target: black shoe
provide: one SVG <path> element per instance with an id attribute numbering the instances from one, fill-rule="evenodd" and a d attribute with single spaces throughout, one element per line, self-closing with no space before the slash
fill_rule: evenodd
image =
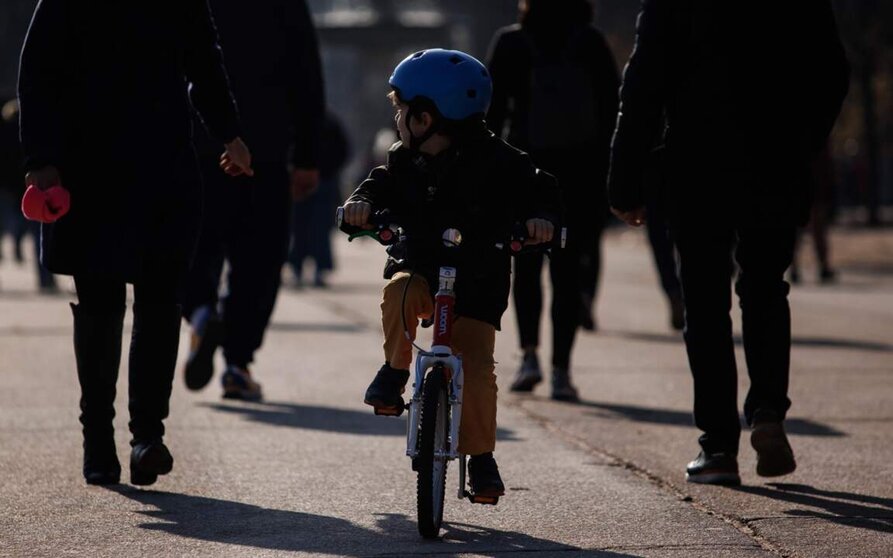
<path id="1" fill-rule="evenodd" d="M 130 465 L 131 469 L 131 484 L 139 486 L 151 485 L 156 482 L 158 476 L 170 473 L 173 466 L 173 458 L 168 449 L 160 439 L 147 442 L 133 442 Z"/>
<path id="2" fill-rule="evenodd" d="M 732 454 L 726 453 L 715 453 L 709 454 L 701 451 L 696 459 L 688 464 L 686 472 L 686 481 L 694 483 L 722 485 L 727 486 L 737 486 L 741 484 L 736 457 Z"/>
<path id="3" fill-rule="evenodd" d="M 583 293 L 580 309 L 580 326 L 583 330 L 591 332 L 597 331 L 597 325 L 594 316 L 594 299 L 587 293 Z"/>
<path id="4" fill-rule="evenodd" d="M 683 330 L 685 325 L 685 311 L 683 298 L 679 295 L 675 295 L 670 298 L 671 314 L 671 325 L 672 329 L 679 331 Z"/>
<path id="5" fill-rule="evenodd" d="M 405 403 L 402 396 L 409 378 L 409 371 L 396 369 L 385 363 L 379 370 L 371 384 L 367 388 L 364 399 L 364 403 L 375 408 L 377 412 L 381 410 L 387 415 L 392 411 L 398 415 L 402 413 Z"/>
<path id="6" fill-rule="evenodd" d="M 109 440 L 84 440 L 83 475 L 88 485 L 111 485 L 120 483 L 121 466 L 117 457 L 114 439 Z"/>
<path id="7" fill-rule="evenodd" d="M 836 282 L 836 272 L 829 268 L 822 268 L 819 275 L 819 282 L 822 284 L 831 284 Z"/>
<path id="8" fill-rule="evenodd" d="M 221 379 L 224 392 L 222 398 L 254 402 L 260 402 L 263 398 L 261 385 L 252 378 L 250 371 L 247 367 L 242 367 L 230 365 L 228 366 Z"/>
<path id="9" fill-rule="evenodd" d="M 542 382 L 542 374 L 537 356 L 535 351 L 525 351 L 521 365 L 510 387 L 510 391 L 515 392 L 531 392 L 538 383 Z"/>
<path id="10" fill-rule="evenodd" d="M 593 313 L 584 311 L 581 316 L 580 321 L 580 326 L 584 331 L 593 332 L 597 332 L 597 327 Z"/>
<path id="11" fill-rule="evenodd" d="M 202 307 L 193 312 L 190 322 L 192 327 L 190 351 L 184 369 L 184 377 L 187 388 L 191 390 L 199 390 L 205 387 L 210 381 L 214 374 L 213 363 L 214 355 L 223 338 L 223 324 L 219 317 L 208 307 Z"/>
<path id="12" fill-rule="evenodd" d="M 480 497 L 497 498 L 505 494 L 505 488 L 492 452 L 470 457 L 468 463 L 469 485 L 472 495 Z"/>
<path id="13" fill-rule="evenodd" d="M 571 383 L 569 370 L 558 367 L 554 367 L 552 375 L 552 392 L 551 397 L 553 400 L 567 402 L 579 402 L 579 397 L 577 390 Z"/>
<path id="14" fill-rule="evenodd" d="M 756 470 L 758 475 L 764 477 L 774 477 L 789 474 L 795 471 L 796 464 L 792 449 L 785 434 L 782 422 L 774 411 L 766 410 L 758 410 L 754 413 L 751 438 L 751 444 L 757 453 L 757 463 Z"/>

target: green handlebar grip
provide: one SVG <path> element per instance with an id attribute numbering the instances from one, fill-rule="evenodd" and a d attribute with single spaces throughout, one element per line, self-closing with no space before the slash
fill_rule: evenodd
<path id="1" fill-rule="evenodd" d="M 377 239 L 378 235 L 376 231 L 367 230 L 357 233 L 353 234 L 348 237 L 348 241 L 351 242 L 357 238 L 366 237 L 371 237 Z"/>

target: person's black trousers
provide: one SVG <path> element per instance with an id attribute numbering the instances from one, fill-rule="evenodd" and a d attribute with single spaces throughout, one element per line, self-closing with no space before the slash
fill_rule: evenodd
<path id="1" fill-rule="evenodd" d="M 655 201 L 649 200 L 647 207 L 647 214 L 646 225 L 648 237 L 662 289 L 668 298 L 672 300 L 681 296 L 681 286 L 678 278 L 674 244 L 671 235 L 669 223 L 663 207 Z"/>
<path id="2" fill-rule="evenodd" d="M 224 356 L 228 364 L 244 367 L 253 361 L 255 351 L 262 345 L 264 334 L 273 310 L 281 282 L 281 271 L 288 253 L 291 200 L 286 164 L 282 163 L 254 163 L 254 178 L 241 177 L 233 179 L 222 172 L 214 160 L 202 163 L 204 182 L 204 209 L 202 230 L 195 259 L 187 281 L 183 315 L 188 319 L 197 308 L 208 305 L 215 309 L 219 304 L 225 332 L 223 346 Z M 221 276 L 225 260 L 229 264 L 226 295 L 218 299 Z"/>
<path id="3" fill-rule="evenodd" d="M 737 376 L 730 314 L 731 304 L 732 250 L 739 267 L 735 288 L 742 312 L 743 339 L 747 368 L 751 383 L 744 406 L 745 417 L 749 425 L 757 408 L 774 410 L 782 420 L 791 404 L 787 396 L 788 389 L 791 339 L 791 324 L 788 298 L 789 287 L 783 276 L 792 259 L 795 234 L 795 227 L 726 229 L 680 226 L 673 230 L 680 258 L 680 274 L 686 310 L 685 342 L 694 382 L 694 422 L 703 433 L 698 442 L 707 453 L 726 452 L 737 454 L 741 427 L 737 406 Z"/>
<path id="4" fill-rule="evenodd" d="M 580 275 L 581 301 L 584 312 L 594 311 L 601 274 L 602 257 L 601 253 L 602 235 L 609 215 L 607 211 L 599 208 L 593 216 L 581 227 L 575 227 L 567 233 L 577 236 L 582 245 L 580 257 Z"/>
<path id="5" fill-rule="evenodd" d="M 565 249 L 554 249 L 548 260 L 552 285 L 552 299 L 551 316 L 553 336 L 553 346 L 552 363 L 555 367 L 569 369 L 571 352 L 579 324 L 581 303 L 580 298 L 581 289 L 580 256 L 577 245 L 570 241 Z M 516 256 L 514 260 L 514 276 L 513 293 L 519 329 L 521 349 L 539 346 L 540 319 L 542 311 L 542 268 L 545 257 L 541 252 Z"/>
<path id="6" fill-rule="evenodd" d="M 168 416 L 170 395 L 178 351 L 181 311 L 178 301 L 178 274 L 159 265 L 143 279 L 134 282 L 133 326 L 129 358 L 129 394 L 130 428 L 134 443 L 160 440 L 164 433 L 163 420 Z M 87 445 L 94 441 L 99 444 L 112 441 L 112 420 L 114 416 L 114 402 L 121 352 L 121 339 L 126 300 L 126 283 L 122 280 L 102 277 L 74 276 L 79 304 L 72 306 L 74 317 L 74 341 L 79 381 L 81 386 L 81 420 Z"/>

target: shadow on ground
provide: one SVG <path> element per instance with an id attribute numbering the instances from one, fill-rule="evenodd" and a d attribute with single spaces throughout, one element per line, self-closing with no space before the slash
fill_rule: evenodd
<path id="1" fill-rule="evenodd" d="M 422 547 L 416 551 L 420 554 L 434 554 L 448 557 L 472 554 L 479 556 L 497 557 L 513 553 L 560 553 L 559 556 L 578 555 L 591 556 L 595 558 L 627 558 L 633 555 L 597 550 L 587 550 L 579 547 L 537 538 L 520 533 L 488 528 L 462 523 L 444 523 L 442 529 L 442 541 L 418 541 Z M 375 525 L 381 530 L 388 533 L 408 533 L 417 537 L 416 524 L 414 520 L 402 514 L 378 514 Z M 391 551 L 388 555 L 406 555 L 406 552 Z"/>
<path id="2" fill-rule="evenodd" d="M 873 352 L 893 352 L 893 345 L 886 343 L 867 341 L 811 337 L 793 336 L 792 341 L 792 347 L 819 348 L 861 350 Z M 615 331 L 600 332 L 601 336 L 653 343 L 683 344 L 683 338 L 680 333 L 670 334 L 647 332 Z M 743 343 L 741 336 L 734 336 L 734 343 L 740 347 Z"/>
<path id="3" fill-rule="evenodd" d="M 770 483 L 764 486 L 742 486 L 734 489 L 739 491 L 815 509 L 792 509 L 784 512 L 790 516 L 820 519 L 842 525 L 867 529 L 885 533 L 893 533 L 893 499 L 838 491 L 828 491 L 802 484 Z"/>
<path id="4" fill-rule="evenodd" d="M 367 411 L 276 402 L 265 402 L 258 404 L 246 404 L 200 403 L 204 406 L 219 412 L 240 415 L 250 421 L 271 425 L 341 433 L 374 436 L 406 436 L 405 414 L 400 418 L 374 416 L 371 410 Z M 516 441 L 520 440 L 511 429 L 497 428 L 497 439 L 501 441 Z"/>
<path id="5" fill-rule="evenodd" d="M 594 409 L 586 414 L 599 418 L 622 420 L 676 426 L 693 427 L 692 413 L 666 409 L 659 409 L 636 406 L 588 401 L 582 401 L 576 405 Z M 794 418 L 787 418 L 784 423 L 787 433 L 793 435 L 834 437 L 845 436 L 846 433 L 827 425 L 806 419 Z"/>
<path id="6" fill-rule="evenodd" d="M 375 529 L 367 528 L 339 518 L 294 511 L 273 509 L 237 502 L 182 494 L 141 490 L 120 485 L 109 489 L 137 503 L 154 509 L 133 511 L 151 520 L 141 524 L 140 528 L 190 539 L 262 549 L 344 556 L 403 556 L 415 554 L 434 554 L 447 557 L 470 553 L 486 556 L 496 556 L 508 552 L 565 551 L 583 551 L 579 548 L 518 533 L 459 524 L 444 525 L 444 541 L 425 541 L 418 535 L 415 523 L 405 516 L 393 514 L 377 516 Z M 598 558 L 624 558 L 630 555 L 587 550 L 586 554 Z"/>

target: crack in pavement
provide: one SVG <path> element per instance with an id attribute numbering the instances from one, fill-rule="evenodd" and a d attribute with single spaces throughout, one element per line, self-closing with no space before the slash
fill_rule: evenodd
<path id="1" fill-rule="evenodd" d="M 718 519 L 736 529 L 765 551 L 783 558 L 799 558 L 798 554 L 790 550 L 784 549 L 760 533 L 756 526 L 746 519 L 727 514 L 714 508 L 684 492 L 669 481 L 631 461 L 602 448 L 594 446 L 587 441 L 563 429 L 551 419 L 526 407 L 523 402 L 505 401 L 506 405 L 519 411 L 549 432 L 559 437 L 571 445 L 586 453 L 608 459 L 639 477 L 645 479 L 659 489 L 672 495 L 681 501 L 688 503 L 697 511 Z"/>
<path id="2" fill-rule="evenodd" d="M 514 554 L 530 554 L 578 552 L 603 552 L 608 553 L 617 552 L 657 550 L 715 549 L 720 550 L 728 550 L 753 548 L 753 545 L 720 543 L 716 544 L 699 543 L 691 544 L 677 544 L 619 545 L 600 547 L 578 547 L 539 549 L 514 549 L 460 548 L 450 551 L 435 550 L 430 552 L 420 551 L 395 553 L 384 553 L 369 555 L 378 558 L 384 558 L 400 556 L 455 556 L 461 554 L 468 554 L 475 555 L 484 554 L 491 556 Z M 450 540 L 444 541 L 449 544 Z"/>
<path id="3" fill-rule="evenodd" d="M 753 518 L 748 518 L 744 520 L 749 523 L 754 522 L 782 520 L 795 520 L 818 521 L 826 521 L 827 517 L 821 517 L 801 516 L 792 515 L 788 516 L 773 516 Z M 849 516 L 836 518 L 837 521 L 845 522 L 849 522 L 865 520 L 893 520 L 893 515 L 861 515 L 857 516 L 851 515 L 847 515 Z"/>

